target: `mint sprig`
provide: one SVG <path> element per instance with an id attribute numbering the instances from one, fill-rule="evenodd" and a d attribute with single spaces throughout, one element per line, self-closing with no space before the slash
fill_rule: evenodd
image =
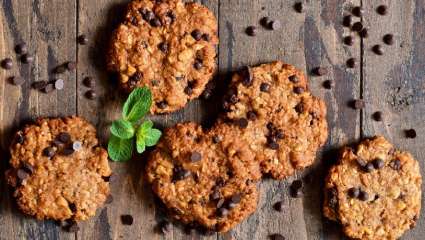
<path id="1" fill-rule="evenodd" d="M 137 88 L 133 90 L 125 102 L 122 111 L 122 118 L 113 122 L 110 129 L 111 133 L 111 136 L 108 143 L 108 153 L 110 158 L 114 161 L 128 161 L 133 155 L 134 144 L 136 144 L 136 149 L 138 153 L 143 153 L 147 147 L 155 146 L 161 136 L 161 131 L 157 129 L 153 128 L 153 122 L 150 120 L 146 120 L 142 121 L 147 113 L 148 113 L 152 103 L 152 95 L 148 87 L 144 87 L 142 88 Z"/>

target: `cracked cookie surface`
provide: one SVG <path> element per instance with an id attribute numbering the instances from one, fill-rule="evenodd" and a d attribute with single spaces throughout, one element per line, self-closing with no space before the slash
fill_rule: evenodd
<path id="1" fill-rule="evenodd" d="M 397 150 L 384 138 L 380 136 L 360 142 L 356 150 L 344 148 L 337 164 L 331 168 L 325 183 L 324 215 L 329 219 L 340 222 L 346 235 L 355 239 L 398 239 L 406 231 L 414 226 L 419 217 L 421 205 L 421 186 L 422 180 L 418 162 L 407 152 Z"/>
<path id="2" fill-rule="evenodd" d="M 67 117 L 52 119 L 39 119 L 34 124 L 25 126 L 22 131 L 18 131 L 10 148 L 11 157 L 10 162 L 11 167 L 6 173 L 7 182 L 15 188 L 14 196 L 20 209 L 25 213 L 40 219 L 67 220 L 85 220 L 95 215 L 96 209 L 102 205 L 110 193 L 109 186 L 107 179 L 112 173 L 108 163 L 108 155 L 105 149 L 99 146 L 95 128 L 89 123 L 80 117 Z"/>
<path id="3" fill-rule="evenodd" d="M 148 86 L 152 91 L 154 103 L 151 108 L 151 113 L 163 113 L 172 112 L 184 107 L 188 101 L 198 97 L 203 91 L 216 70 L 216 47 L 218 43 L 217 28 L 217 21 L 213 13 L 200 4 L 190 2 L 185 4 L 180 0 L 165 0 L 161 1 L 143 0 L 135 0 L 129 4 L 124 23 L 120 24 L 113 34 L 108 55 L 108 70 L 118 73 L 120 85 L 129 92 L 136 87 Z"/>
<path id="4" fill-rule="evenodd" d="M 231 134 L 238 138 L 244 139 L 249 145 L 250 150 L 255 154 L 256 161 L 260 164 L 263 173 L 277 179 L 282 179 L 293 174 L 296 170 L 305 168 L 313 163 L 318 150 L 325 142 L 327 138 L 326 105 L 322 100 L 311 95 L 307 86 L 307 81 L 303 73 L 291 65 L 277 61 L 250 68 L 246 68 L 233 75 L 229 90 L 224 100 L 223 107 L 226 112 L 220 121 L 229 123 L 227 134 Z"/>
<path id="5" fill-rule="evenodd" d="M 258 164 L 254 162 L 251 153 L 243 142 L 231 141 L 217 135 L 213 132 L 206 132 L 198 125 L 194 123 L 185 123 L 166 130 L 155 150 L 151 154 L 146 169 L 147 178 L 152 185 L 153 190 L 165 205 L 174 218 L 188 224 L 199 224 L 208 229 L 220 232 L 226 232 L 255 211 L 258 199 L 258 191 L 254 182 L 262 177 Z"/>

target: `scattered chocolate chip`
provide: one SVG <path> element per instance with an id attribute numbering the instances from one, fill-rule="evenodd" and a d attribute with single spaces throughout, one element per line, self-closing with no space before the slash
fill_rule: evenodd
<path id="1" fill-rule="evenodd" d="M 43 149 L 43 155 L 50 158 L 54 156 L 56 152 L 56 150 L 52 147 L 45 147 L 47 148 Z"/>
<path id="2" fill-rule="evenodd" d="M 260 91 L 265 92 L 269 92 L 270 88 L 270 84 L 266 83 L 261 83 L 260 87 Z"/>
<path id="3" fill-rule="evenodd" d="M 301 2 L 296 2 L 294 5 L 294 10 L 299 13 L 302 13 L 303 11 L 303 3 Z"/>
<path id="4" fill-rule="evenodd" d="M 41 90 L 45 93 L 49 93 L 53 91 L 54 89 L 55 91 L 54 85 L 53 83 L 49 83 Z"/>
<path id="5" fill-rule="evenodd" d="M 384 34 L 383 41 L 384 43 L 388 45 L 393 45 L 394 43 L 394 41 L 393 34 L 386 34 L 385 36 Z"/>
<path id="6" fill-rule="evenodd" d="M 365 104 L 364 100 L 360 99 L 357 99 L 353 101 L 352 105 L 354 109 L 363 109 L 365 106 Z"/>
<path id="7" fill-rule="evenodd" d="M 111 204 L 113 201 L 113 196 L 110 194 L 109 194 L 106 199 L 105 202 L 107 204 Z"/>
<path id="8" fill-rule="evenodd" d="M 70 71 L 75 70 L 77 65 L 76 62 L 72 61 L 68 61 L 70 62 L 67 62 L 65 66 L 66 66 L 67 70 Z"/>
<path id="9" fill-rule="evenodd" d="M 32 85 L 33 88 L 37 90 L 41 90 L 45 88 L 46 87 L 48 83 L 45 81 L 36 81 L 38 82 L 34 82 Z"/>
<path id="10" fill-rule="evenodd" d="M 351 28 L 352 30 L 356 32 L 360 32 L 363 28 L 363 26 L 361 22 L 357 22 L 353 24 Z"/>
<path id="11" fill-rule="evenodd" d="M 271 25 L 270 24 L 271 21 L 269 17 L 264 17 L 260 19 L 260 23 L 263 27 L 267 28 Z"/>
<path id="12" fill-rule="evenodd" d="M 299 103 L 294 107 L 296 108 L 294 108 L 297 113 L 301 113 L 304 112 L 304 104 L 303 103 Z"/>
<path id="13" fill-rule="evenodd" d="M 194 163 L 202 160 L 202 155 L 198 152 L 195 151 L 194 153 L 193 151 L 190 157 L 191 162 Z"/>
<path id="14" fill-rule="evenodd" d="M 197 41 L 201 40 L 202 36 L 202 32 L 198 29 L 196 29 L 191 32 L 191 36 Z"/>
<path id="15" fill-rule="evenodd" d="M 295 75 L 291 75 L 291 77 L 290 75 L 288 79 L 293 83 L 298 83 L 299 81 L 298 77 Z"/>
<path id="16" fill-rule="evenodd" d="M 57 139 L 58 140 L 63 143 L 66 144 L 70 142 L 71 141 L 71 137 L 69 133 L 65 132 L 62 132 L 58 134 Z"/>
<path id="17" fill-rule="evenodd" d="M 11 58 L 6 58 L 2 60 L 1 65 L 3 68 L 8 70 L 12 68 L 13 66 L 13 62 Z"/>
<path id="18" fill-rule="evenodd" d="M 175 166 L 173 170 L 173 182 L 179 181 L 184 179 L 190 176 L 191 175 L 190 171 L 187 170 L 180 166 Z"/>
<path id="19" fill-rule="evenodd" d="M 241 128 L 246 128 L 248 125 L 248 120 L 245 118 L 241 118 L 237 120 L 237 125 Z"/>
<path id="20" fill-rule="evenodd" d="M 172 226 L 171 222 L 170 222 L 166 220 L 162 222 L 161 222 L 159 226 L 159 231 L 160 229 L 161 233 L 166 234 L 170 232 L 171 232 L 172 228 Z"/>
<path id="21" fill-rule="evenodd" d="M 371 171 L 375 170 L 375 168 L 372 162 L 367 163 L 364 167 L 363 170 L 368 173 L 373 172 Z"/>
<path id="22" fill-rule="evenodd" d="M 382 121 L 383 119 L 383 113 L 379 111 L 378 111 L 374 113 L 373 114 L 372 116 L 375 121 Z"/>
<path id="23" fill-rule="evenodd" d="M 367 28 L 363 28 L 359 33 L 359 36 L 362 38 L 367 38 L 369 36 L 368 31 L 368 29 Z"/>
<path id="24" fill-rule="evenodd" d="M 331 80 L 327 80 L 322 83 L 324 84 L 322 84 L 325 89 L 332 89 L 333 85 L 333 82 Z"/>
<path id="25" fill-rule="evenodd" d="M 162 26 L 162 24 L 159 18 L 155 17 L 154 18 L 150 20 L 150 25 L 154 27 L 158 27 Z"/>
<path id="26" fill-rule="evenodd" d="M 195 59 L 194 65 L 193 65 L 196 70 L 198 70 L 202 69 L 203 65 L 202 60 L 197 58 L 198 59 Z"/>
<path id="27" fill-rule="evenodd" d="M 55 73 L 60 74 L 65 73 L 66 71 L 66 67 L 63 65 L 59 65 L 61 66 L 57 66 L 54 70 Z"/>
<path id="28" fill-rule="evenodd" d="M 302 188 L 303 186 L 303 184 L 301 180 L 296 180 L 292 182 L 291 187 L 292 190 L 297 190 Z"/>
<path id="29" fill-rule="evenodd" d="M 343 43 L 349 46 L 352 46 L 354 43 L 354 38 L 351 36 L 346 36 L 343 41 L 345 42 Z"/>
<path id="30" fill-rule="evenodd" d="M 95 82 L 93 78 L 89 76 L 88 76 L 83 79 L 83 83 L 86 87 L 93 88 L 95 86 Z"/>
<path id="31" fill-rule="evenodd" d="M 327 68 L 323 67 L 317 67 L 313 69 L 313 73 L 318 76 L 322 76 L 327 74 L 328 72 Z"/>
<path id="32" fill-rule="evenodd" d="M 349 58 L 346 62 L 347 67 L 350 68 L 354 68 L 356 65 L 356 59 L 354 58 Z"/>
<path id="33" fill-rule="evenodd" d="M 362 16 L 364 11 L 363 10 L 360 6 L 356 6 L 358 7 L 354 7 L 352 10 L 352 14 L 355 16 L 360 17 Z"/>
<path id="34" fill-rule="evenodd" d="M 14 77 L 10 77 L 10 82 L 14 85 L 18 86 L 23 84 L 25 82 L 24 78 L 23 78 L 19 76 L 12 76 Z"/>
<path id="35" fill-rule="evenodd" d="M 72 221 L 66 228 L 66 231 L 76 233 L 74 232 L 78 232 L 80 229 L 78 223 L 76 221 Z"/>
<path id="36" fill-rule="evenodd" d="M 90 90 L 86 92 L 85 95 L 88 99 L 92 100 L 96 99 L 97 95 L 95 91 L 94 90 Z"/>
<path id="37" fill-rule="evenodd" d="M 21 61 L 26 64 L 31 63 L 34 61 L 34 57 L 33 56 L 28 54 L 25 54 L 21 56 Z"/>
<path id="38" fill-rule="evenodd" d="M 369 198 L 369 194 L 366 192 L 362 190 L 359 191 L 358 199 L 362 201 L 367 201 Z"/>
<path id="39" fill-rule="evenodd" d="M 72 144 L 72 149 L 75 151 L 79 151 L 82 147 L 82 143 L 79 141 L 74 141 Z"/>
<path id="40" fill-rule="evenodd" d="M 294 87 L 293 91 L 295 92 L 293 93 L 300 94 L 304 93 L 304 91 L 305 91 L 303 87 Z"/>
<path id="41" fill-rule="evenodd" d="M 225 217 L 229 214 L 229 210 L 223 207 L 222 207 L 218 209 L 217 210 L 217 216 L 220 217 Z"/>
<path id="42" fill-rule="evenodd" d="M 256 120 L 257 116 L 256 112 L 254 111 L 248 111 L 247 114 L 247 119 L 252 121 L 255 120 Z"/>
<path id="43" fill-rule="evenodd" d="M 374 160 L 373 161 L 372 163 L 375 169 L 380 169 L 384 167 L 385 165 L 385 163 L 382 159 L 378 158 Z"/>
<path id="44" fill-rule="evenodd" d="M 378 14 L 382 15 L 386 15 L 388 13 L 387 8 L 387 6 L 385 5 L 381 5 L 377 7 L 376 10 Z"/>
<path id="45" fill-rule="evenodd" d="M 269 28 L 273 30 L 277 30 L 281 28 L 281 24 L 279 20 L 273 20 L 275 21 L 271 21 L 269 27 Z"/>
<path id="46" fill-rule="evenodd" d="M 352 20 L 352 16 L 350 15 L 348 15 L 344 17 L 343 20 L 343 26 L 347 27 L 351 27 Z"/>
<path id="47" fill-rule="evenodd" d="M 273 208 L 277 211 L 281 212 L 283 211 L 284 203 L 283 201 L 280 201 L 276 202 L 273 206 Z"/>
<path id="48" fill-rule="evenodd" d="M 256 31 L 257 33 L 256 29 L 257 30 L 255 26 L 248 26 L 245 31 L 248 36 L 256 36 Z"/>
<path id="49" fill-rule="evenodd" d="M 121 215 L 121 221 L 123 225 L 132 225 L 133 223 L 133 219 L 132 215 L 128 215 L 128 214 L 126 215 Z"/>
<path id="50" fill-rule="evenodd" d="M 57 90 L 62 90 L 64 87 L 64 83 L 63 79 L 56 79 L 54 82 L 54 88 Z"/>
<path id="51" fill-rule="evenodd" d="M 158 48 L 164 53 L 167 53 L 168 51 L 168 44 L 165 42 L 160 42 L 162 43 L 158 44 Z"/>
<path id="52" fill-rule="evenodd" d="M 269 234 L 269 239 L 272 240 L 285 240 L 285 237 L 283 235 L 279 234 L 271 234 L 270 236 Z"/>
<path id="53" fill-rule="evenodd" d="M 349 191 L 347 192 L 349 197 L 352 198 L 358 198 L 358 197 L 360 193 L 360 189 L 356 187 L 353 187 L 347 190 Z"/>
<path id="54" fill-rule="evenodd" d="M 15 46 L 15 51 L 16 53 L 21 55 L 22 54 L 26 54 L 28 52 L 27 45 L 26 43 L 21 43 Z"/>
<path id="55" fill-rule="evenodd" d="M 165 109 L 167 106 L 167 102 L 166 101 L 163 101 L 156 103 L 157 107 L 161 109 Z"/>
<path id="56" fill-rule="evenodd" d="M 392 169 L 397 171 L 401 169 L 401 161 L 398 159 L 394 159 L 396 160 L 392 160 L 389 164 L 389 165 Z"/>
<path id="57" fill-rule="evenodd" d="M 77 40 L 80 45 L 86 45 L 88 43 L 88 39 L 86 35 L 84 34 L 82 34 L 78 36 Z"/>
<path id="58" fill-rule="evenodd" d="M 415 129 L 407 129 L 409 130 L 405 130 L 405 136 L 408 138 L 416 138 L 417 134 Z"/>
<path id="59" fill-rule="evenodd" d="M 379 55 L 383 55 L 384 52 L 382 46 L 378 44 L 379 45 L 375 45 L 372 47 L 372 51 L 376 54 Z"/>

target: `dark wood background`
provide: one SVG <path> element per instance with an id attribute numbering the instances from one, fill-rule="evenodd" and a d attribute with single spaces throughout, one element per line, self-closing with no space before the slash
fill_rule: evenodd
<path id="1" fill-rule="evenodd" d="M 309 77 L 310 87 L 314 94 L 325 99 L 328 107 L 329 138 L 315 165 L 308 170 L 284 181 L 265 180 L 260 184 L 261 196 L 257 212 L 229 233 L 207 237 L 197 235 L 187 236 L 177 226 L 165 237 L 154 232 L 155 223 L 165 215 L 155 207 L 152 194 L 142 178 L 144 156 L 126 163 L 110 163 L 120 178 L 111 187 L 115 202 L 99 210 L 97 216 L 82 224 L 79 233 L 66 233 L 50 221 L 36 221 L 19 213 L 13 201 L 10 190 L 2 179 L 0 183 L 0 239 L 168 239 L 217 239 L 228 240 L 266 239 L 270 233 L 282 233 L 288 240 L 319 239 L 345 239 L 337 224 L 326 221 L 321 214 L 321 189 L 323 178 L 330 163 L 334 162 L 336 149 L 345 144 L 354 142 L 361 138 L 378 134 L 384 135 L 400 148 L 410 151 L 419 160 L 424 173 L 425 108 L 425 0 L 392 1 L 388 0 L 306 0 L 304 13 L 296 13 L 293 9 L 294 0 L 204 0 L 200 1 L 213 11 L 218 18 L 220 43 L 218 50 L 219 72 L 215 81 L 220 86 L 211 100 L 195 100 L 184 109 L 174 114 L 153 117 L 156 123 L 163 127 L 187 120 L 208 124 L 216 115 L 224 82 L 232 71 L 244 65 L 252 65 L 279 59 L 290 63 L 307 72 L 320 65 L 329 67 L 330 73 L 322 77 Z M 105 45 L 113 28 L 119 22 L 126 0 L 1 0 L 0 13 L 0 59 L 11 56 L 17 62 L 13 49 L 16 43 L 27 42 L 30 51 L 35 57 L 34 63 L 29 65 L 17 63 L 12 71 L 0 70 L 0 109 L 1 173 L 7 168 L 8 148 L 12 134 L 19 126 L 38 117 L 50 116 L 81 115 L 96 125 L 101 139 L 106 142 L 110 122 L 120 116 L 120 107 L 124 98 L 116 89 L 105 71 L 104 59 Z M 362 41 L 356 36 L 354 45 L 350 47 L 342 44 L 341 38 L 352 33 L 341 25 L 343 16 L 354 6 L 363 5 L 365 12 L 361 20 L 369 29 L 369 37 Z M 51 71 L 57 65 L 70 60 L 78 61 L 78 70 L 62 75 L 66 81 L 64 90 L 46 94 L 31 89 L 30 84 L 35 81 L 55 78 Z M 274 32 L 260 28 L 257 37 L 248 37 L 243 30 L 249 25 L 259 25 L 258 20 L 265 15 L 282 21 L 282 29 Z M 308 173 L 314 180 L 306 186 L 304 197 L 296 199 L 289 198 L 288 185 L 293 179 L 301 177 Z M 96 79 L 98 99 L 93 101 L 85 99 L 84 94 L 88 89 L 81 83 L 84 76 L 92 76 Z M 381 56 L 374 55 L 370 48 L 375 44 L 382 44 L 382 35 L 393 32 L 396 40 L 393 46 L 384 46 L 385 54 Z M 402 239 L 422 239 L 425 234 L 425 215 L 424 210 L 416 228 L 408 232 Z M 367 106 L 362 110 L 353 110 L 347 106 L 351 99 L 364 98 Z M 6 79 L 14 74 L 26 78 L 26 83 L 19 87 L 9 84 Z M 132 226 L 121 225 L 120 214 L 132 214 L 135 220 Z M 375 10 L 379 4 L 388 4 L 390 14 L 380 17 Z M 76 37 L 84 32 L 90 39 L 89 45 L 76 45 Z M 277 200 L 285 200 L 284 213 L 275 212 L 271 207 Z M 376 122 L 371 119 L 371 113 L 379 110 L 384 112 L 384 122 Z M 404 129 L 415 128 L 418 135 L 416 139 L 405 139 Z M 346 69 L 345 62 L 349 57 L 355 57 L 359 64 L 353 69 Z M 335 87 L 331 90 L 323 89 L 322 82 L 329 79 L 333 80 Z"/>

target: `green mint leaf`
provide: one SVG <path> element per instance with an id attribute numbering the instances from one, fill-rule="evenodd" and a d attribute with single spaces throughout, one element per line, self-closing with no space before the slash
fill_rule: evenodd
<path id="1" fill-rule="evenodd" d="M 161 136 L 161 131 L 153 128 L 149 130 L 147 135 L 145 141 L 146 146 L 150 147 L 156 145 Z"/>
<path id="2" fill-rule="evenodd" d="M 143 142 L 137 142 L 136 144 L 136 148 L 138 153 L 143 153 L 145 151 L 146 147 L 145 143 Z"/>
<path id="3" fill-rule="evenodd" d="M 108 144 L 108 153 L 110 158 L 114 161 L 121 161 L 119 162 L 127 161 L 132 157 L 133 147 L 133 140 L 131 139 L 121 139 L 113 135 L 111 135 Z"/>
<path id="4" fill-rule="evenodd" d="M 113 122 L 111 127 L 110 130 L 112 134 L 119 138 L 124 139 L 128 139 L 134 136 L 135 131 L 131 123 L 125 120 L 121 119 Z"/>
<path id="5" fill-rule="evenodd" d="M 136 137 L 136 144 L 138 147 L 138 151 L 139 153 L 143 152 L 146 146 L 151 147 L 149 146 L 154 146 L 158 141 L 161 135 L 161 132 L 157 129 L 153 129 L 153 122 L 150 120 L 145 120 L 140 126 L 137 130 Z M 139 148 L 140 145 L 140 150 Z"/>
<path id="6" fill-rule="evenodd" d="M 149 112 L 151 104 L 152 104 L 152 96 L 151 92 L 148 87 L 144 87 L 142 88 L 137 88 L 132 91 L 125 103 L 123 107 L 123 118 L 133 123 L 138 121 L 139 120 Z"/>

